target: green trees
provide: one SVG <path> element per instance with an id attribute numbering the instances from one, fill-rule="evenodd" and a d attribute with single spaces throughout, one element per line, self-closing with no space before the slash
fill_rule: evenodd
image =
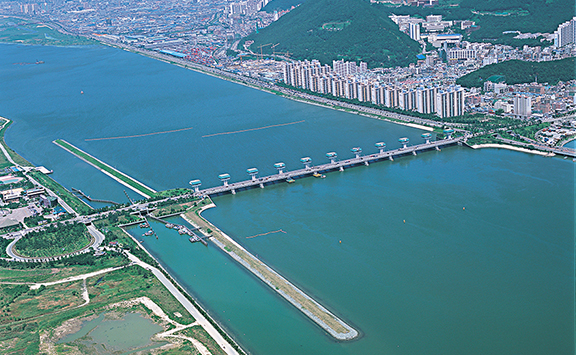
<path id="1" fill-rule="evenodd" d="M 399 31 L 398 26 L 388 18 L 388 14 L 380 11 L 365 0 L 309 0 L 267 27 L 260 30 L 258 34 L 254 33 L 244 39 L 254 41 L 250 48 L 255 52 L 260 53 L 259 46 L 278 43 L 274 50 L 278 53 L 290 51 L 294 59 L 317 59 L 324 64 L 331 64 L 333 60 L 363 61 L 367 62 L 369 67 L 384 67 L 403 66 L 416 61 L 416 55 L 421 51 L 418 42 L 412 40 L 405 34 Z M 262 48 L 263 53 L 271 54 L 271 46 L 266 46 Z M 347 24 L 341 26 L 325 25 L 327 24 Z"/>
<path id="2" fill-rule="evenodd" d="M 18 254 L 29 257 L 49 257 L 62 255 L 77 251 L 87 246 L 91 239 L 84 224 L 79 223 L 73 224 L 64 224 L 60 223 L 57 225 L 51 225 L 42 230 L 29 233 L 15 244 L 15 248 Z"/>
<path id="3" fill-rule="evenodd" d="M 456 83 L 465 87 L 482 87 L 483 83 L 490 77 L 496 75 L 501 75 L 505 77 L 505 82 L 510 85 L 522 83 L 530 83 L 536 80 L 541 83 L 548 83 L 553 85 L 560 81 L 568 81 L 576 78 L 576 63 L 575 58 L 567 58 L 562 60 L 543 62 L 528 62 L 517 60 L 511 60 L 500 63 L 488 65 L 480 69 L 466 75 L 458 79 Z"/>
<path id="4" fill-rule="evenodd" d="M 545 46 L 552 44 L 548 42 L 540 42 L 540 38 L 536 39 L 512 39 L 517 34 L 503 35 L 503 31 L 519 31 L 523 33 L 551 33 L 555 31 L 559 24 L 569 20 L 575 14 L 575 5 L 573 0 L 510 0 L 506 1 L 498 0 L 462 0 L 458 6 L 436 6 L 432 8 L 415 7 L 411 6 L 392 7 L 384 5 L 380 5 L 384 12 L 400 15 L 408 15 L 422 17 L 433 14 L 442 15 L 445 20 L 469 20 L 477 22 L 475 27 L 465 31 L 464 39 L 475 42 L 487 41 L 493 43 L 505 44 L 518 47 L 526 44 L 532 46 L 541 45 Z"/>

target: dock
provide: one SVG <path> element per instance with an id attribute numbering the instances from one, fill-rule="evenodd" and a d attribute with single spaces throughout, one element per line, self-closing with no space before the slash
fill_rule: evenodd
<path id="1" fill-rule="evenodd" d="M 278 163 L 274 166 L 279 170 L 278 174 L 257 178 L 257 169 L 253 168 L 248 169 L 247 171 L 251 178 L 243 181 L 233 183 L 229 183 L 230 176 L 226 174 L 219 175 L 224 185 L 204 189 L 200 189 L 201 180 L 194 180 L 190 182 L 194 189 L 194 196 L 212 196 L 230 193 L 235 194 L 236 191 L 256 187 L 264 188 L 265 185 L 292 180 L 296 178 L 338 170 L 343 172 L 345 168 L 361 165 L 368 165 L 374 162 L 384 160 L 394 160 L 394 158 L 407 155 L 417 155 L 417 153 L 429 150 L 439 150 L 444 147 L 459 144 L 464 140 L 464 137 L 457 137 L 431 142 L 427 139 L 426 143 L 409 146 L 407 138 L 401 138 L 400 141 L 404 146 L 399 149 L 384 151 L 385 143 L 377 143 L 376 146 L 381 152 L 367 155 L 361 155 L 362 149 L 358 148 L 352 148 L 355 158 L 336 160 L 337 155 L 333 152 L 327 154 L 328 159 L 331 159 L 329 163 L 313 166 L 311 164 L 311 159 L 307 157 L 300 159 L 305 166 L 305 168 L 283 172 L 284 163 Z"/>
<path id="2" fill-rule="evenodd" d="M 166 225 L 171 224 L 170 228 L 177 230 L 181 235 L 186 235 L 190 236 L 189 241 L 193 243 L 199 242 L 208 247 L 206 240 L 211 237 L 203 235 L 199 228 L 195 227 L 196 228 L 190 228 L 186 226 L 182 225 L 175 224 L 169 223 L 160 218 L 154 216 L 148 213 L 147 217 L 154 220 L 162 223 Z M 196 231 L 200 236 L 195 233 Z"/>

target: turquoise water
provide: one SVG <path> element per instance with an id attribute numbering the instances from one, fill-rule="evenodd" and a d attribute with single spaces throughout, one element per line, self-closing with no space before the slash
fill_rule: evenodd
<path id="1" fill-rule="evenodd" d="M 420 130 L 299 103 L 124 51 L 103 47 L 68 48 L 0 45 L 0 78 L 11 85 L 0 86 L 1 115 L 15 121 L 6 137 L 7 143 L 35 164 L 54 170 L 54 178 L 68 187 L 80 188 L 91 197 L 124 201 L 123 187 L 52 143 L 54 139 L 62 138 L 157 190 L 187 186 L 190 180 L 200 178 L 206 186 L 220 185 L 217 175 L 228 172 L 234 181 L 247 180 L 246 168 L 256 167 L 264 174 L 276 173 L 273 163 L 284 161 L 288 169 L 301 168 L 300 157 L 309 156 L 316 162 L 328 162 L 324 153 L 335 150 L 342 157 L 352 157 L 351 148 L 359 145 L 367 152 L 377 152 L 374 143 L 384 140 L 391 148 L 399 147 L 398 138 L 405 136 L 416 142 L 422 142 Z M 85 139 L 134 135 L 189 128 L 193 129 L 174 133 L 126 139 L 91 141 Z M 207 135 L 303 121 L 302 123 L 236 134 L 202 137 Z M 46 64 L 21 67 L 12 63 L 40 57 Z"/>
<path id="2" fill-rule="evenodd" d="M 442 150 L 328 174 L 326 179 L 305 179 L 216 198 L 217 208 L 205 212 L 205 216 L 263 260 L 362 332 L 360 340 L 336 343 L 319 328 L 212 245 L 193 244 L 175 232 L 153 224 L 160 239 L 141 237 L 147 249 L 253 354 L 574 354 L 574 163 L 569 160 L 541 157 L 503 150 L 472 150 L 458 146 Z M 50 142 L 61 137 L 156 189 L 185 186 L 191 178 L 201 178 L 205 186 L 218 185 L 218 173 L 229 172 L 234 180 L 246 179 L 245 169 L 256 165 L 262 173 L 274 173 L 273 162 L 284 161 L 290 169 L 300 167 L 299 157 L 311 156 L 316 163 L 325 162 L 324 153 L 334 150 L 343 158 L 352 156 L 348 149 L 358 145 L 371 152 L 376 141 L 385 141 L 390 148 L 398 147 L 397 138 L 405 136 L 418 143 L 421 131 L 358 116 L 298 103 L 115 49 L 97 47 L 79 48 L 32 47 L 0 45 L 0 79 L 8 85 L 0 86 L 0 115 L 15 120 L 5 140 L 30 161 L 54 170 L 54 177 L 66 186 L 80 188 L 93 197 L 123 200 L 124 188 Z M 193 130 L 130 139 L 90 141 L 84 139 L 156 132 L 189 127 Z M 306 122 L 269 129 L 209 137 L 203 135 L 302 121 Z M 12 63 L 39 59 L 47 63 L 39 66 L 16 66 Z M 287 231 L 249 239 L 245 237 L 280 229 Z"/>

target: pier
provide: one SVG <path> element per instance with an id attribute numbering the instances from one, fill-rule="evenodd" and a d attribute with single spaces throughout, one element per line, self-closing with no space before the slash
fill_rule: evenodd
<path id="1" fill-rule="evenodd" d="M 337 154 L 334 152 L 327 153 L 327 157 L 330 161 L 329 163 L 313 166 L 311 158 L 305 157 L 300 160 L 305 168 L 284 172 L 285 163 L 276 163 L 274 166 L 279 170 L 278 174 L 257 178 L 258 169 L 254 168 L 247 169 L 247 173 L 250 175 L 250 179 L 234 183 L 229 183 L 230 174 L 223 174 L 219 176 L 224 185 L 204 189 L 200 189 L 201 184 L 200 180 L 191 180 L 189 184 L 193 187 L 195 196 L 210 196 L 228 193 L 236 194 L 236 191 L 256 187 L 264 188 L 265 185 L 285 181 L 291 181 L 295 178 L 339 170 L 343 172 L 345 168 L 361 165 L 368 166 L 370 163 L 382 160 L 388 160 L 393 161 L 395 157 L 407 155 L 417 155 L 417 152 L 421 152 L 429 150 L 440 150 L 440 148 L 461 143 L 465 137 L 460 137 L 452 138 L 450 134 L 447 139 L 431 142 L 429 134 L 423 134 L 422 137 L 426 142 L 422 144 L 409 146 L 408 143 L 408 138 L 400 138 L 399 142 L 404 146 L 399 149 L 384 151 L 386 144 L 382 142 L 376 143 L 375 146 L 380 152 L 367 155 L 361 155 L 362 149 L 358 147 L 352 148 L 351 150 L 355 157 L 341 160 L 337 160 Z"/>
<path id="2" fill-rule="evenodd" d="M 119 203 L 110 200 L 94 199 L 90 197 L 84 193 L 80 190 L 79 189 L 71 188 L 72 192 L 79 197 L 83 197 L 84 198 L 90 202 L 96 202 L 114 205 L 116 205 Z"/>

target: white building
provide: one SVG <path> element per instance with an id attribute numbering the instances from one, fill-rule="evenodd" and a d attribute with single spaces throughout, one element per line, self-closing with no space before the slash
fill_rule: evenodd
<path id="1" fill-rule="evenodd" d="M 411 23 L 413 22 L 409 23 L 409 34 L 410 38 L 416 41 L 419 41 L 420 39 L 420 24 L 418 23 Z"/>
<path id="2" fill-rule="evenodd" d="M 526 95 L 516 95 L 514 98 L 514 115 L 518 118 L 527 118 L 531 116 L 531 97 Z"/>
<path id="3" fill-rule="evenodd" d="M 574 18 L 560 25 L 559 26 L 555 33 L 555 40 L 554 45 L 557 47 L 562 47 L 568 44 L 576 43 L 576 16 Z"/>

